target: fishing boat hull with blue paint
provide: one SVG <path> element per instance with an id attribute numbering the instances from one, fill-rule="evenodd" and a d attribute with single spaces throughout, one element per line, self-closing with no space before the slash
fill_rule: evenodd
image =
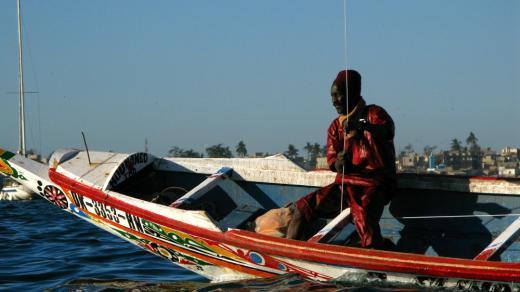
<path id="1" fill-rule="evenodd" d="M 381 220 L 382 234 L 395 244 L 394 251 L 372 250 L 356 247 L 354 228 L 348 222 L 348 211 L 334 222 L 317 227 L 318 236 L 308 241 L 289 240 L 255 233 L 250 227 L 255 218 L 270 209 L 281 207 L 334 180 L 334 173 L 327 171 L 305 171 L 281 155 L 264 158 L 223 159 L 158 158 L 146 153 L 125 154 L 102 152 L 87 152 L 75 150 L 57 150 L 46 165 L 0 149 L 0 172 L 10 176 L 56 206 L 138 246 L 215 282 L 262 277 L 269 277 L 291 272 L 318 281 L 365 281 L 415 285 L 419 287 L 439 287 L 476 288 L 487 290 L 506 289 L 516 291 L 520 290 L 520 244 L 516 241 L 520 224 L 515 213 L 520 206 L 520 180 L 437 176 L 402 175 L 399 179 L 399 192 L 385 211 Z"/>

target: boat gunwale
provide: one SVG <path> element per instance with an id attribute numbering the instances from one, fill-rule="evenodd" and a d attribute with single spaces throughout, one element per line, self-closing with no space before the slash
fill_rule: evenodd
<path id="1" fill-rule="evenodd" d="M 419 276 L 431 276 L 477 280 L 506 281 L 520 281 L 520 263 L 497 262 L 423 255 L 398 252 L 375 250 L 325 244 L 314 243 L 267 236 L 247 231 L 235 229 L 223 232 L 212 231 L 161 215 L 139 207 L 94 188 L 88 186 L 50 168 L 48 173 L 50 180 L 61 186 L 65 186 L 71 190 L 145 219 L 194 236 L 264 253 L 269 256 L 284 257 L 322 264 L 326 264 L 371 270 L 384 272 L 413 274 Z"/>
<path id="2" fill-rule="evenodd" d="M 520 177 L 495 176 L 482 176 L 478 175 L 448 174 L 441 174 L 421 173 L 417 173 L 401 172 L 397 173 L 398 177 L 416 177 L 437 178 L 441 178 L 464 179 L 472 180 L 493 181 L 499 181 L 516 182 L 520 184 Z"/>

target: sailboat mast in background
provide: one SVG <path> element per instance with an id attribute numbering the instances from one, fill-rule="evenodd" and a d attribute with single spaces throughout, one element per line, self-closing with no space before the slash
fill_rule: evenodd
<path id="1" fill-rule="evenodd" d="M 24 83 L 23 74 L 22 51 L 22 37 L 21 14 L 21 0 L 17 0 L 17 5 L 18 27 L 18 50 L 19 68 L 18 72 L 19 82 L 19 135 L 19 146 L 18 153 L 24 156 L 26 155 L 25 127 L 25 118 L 24 95 Z"/>

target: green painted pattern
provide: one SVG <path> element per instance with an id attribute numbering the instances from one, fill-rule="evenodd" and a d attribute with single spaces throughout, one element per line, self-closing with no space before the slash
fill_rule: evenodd
<path id="1" fill-rule="evenodd" d="M 0 148 L 0 172 L 3 173 L 8 176 L 14 177 L 14 178 L 23 180 L 27 181 L 27 178 L 26 178 L 16 170 L 13 166 L 9 164 L 8 160 L 16 155 L 17 154 L 11 153 L 13 152 L 6 151 Z"/>
<path id="2" fill-rule="evenodd" d="M 0 158 L 5 159 L 3 160 L 8 160 L 16 155 L 16 154 L 13 153 L 2 149 L 0 147 L 0 154 L 1 152 Z"/>
<path id="3" fill-rule="evenodd" d="M 196 265 L 203 266 L 209 266 L 213 265 L 199 259 L 169 248 L 163 246 L 132 234 L 116 228 L 112 227 L 111 228 L 123 236 L 128 240 L 141 247 L 152 252 L 157 255 L 167 259 L 175 263 L 184 264 L 188 262 Z M 181 260 L 184 259 L 184 262 Z"/>

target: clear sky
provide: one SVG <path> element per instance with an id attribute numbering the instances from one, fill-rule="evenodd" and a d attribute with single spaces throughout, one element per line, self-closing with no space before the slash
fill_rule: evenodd
<path id="1" fill-rule="evenodd" d="M 205 147 L 221 143 L 233 149 L 240 139 L 245 142 L 249 151 L 284 152 L 290 143 L 301 149 L 308 142 L 324 144 L 327 127 L 336 114 L 330 100 L 330 85 L 336 74 L 345 66 L 344 49 L 343 1 L 264 0 L 260 1 L 226 0 L 216 1 L 44 0 L 22 0 L 26 91 L 40 91 L 26 96 L 28 122 L 27 133 L 28 147 L 47 154 L 56 148 L 82 147 L 81 131 L 85 131 L 90 149 L 123 152 L 142 151 L 147 137 L 150 152 L 161 157 L 173 145 L 203 152 Z M 363 74 L 363 95 L 367 102 L 382 105 L 394 119 L 397 132 L 395 140 L 398 150 L 410 143 L 420 152 L 425 144 L 447 149 L 453 137 L 465 142 L 470 130 L 475 133 L 481 145 L 498 149 L 505 146 L 520 146 L 520 0 L 462 0 L 421 1 L 411 0 L 348 0 L 347 5 L 347 64 Z M 17 95 L 9 93 L 17 90 L 17 25 L 15 0 L 1 0 L 0 5 L 0 147 L 16 150 L 18 146 Z"/>

